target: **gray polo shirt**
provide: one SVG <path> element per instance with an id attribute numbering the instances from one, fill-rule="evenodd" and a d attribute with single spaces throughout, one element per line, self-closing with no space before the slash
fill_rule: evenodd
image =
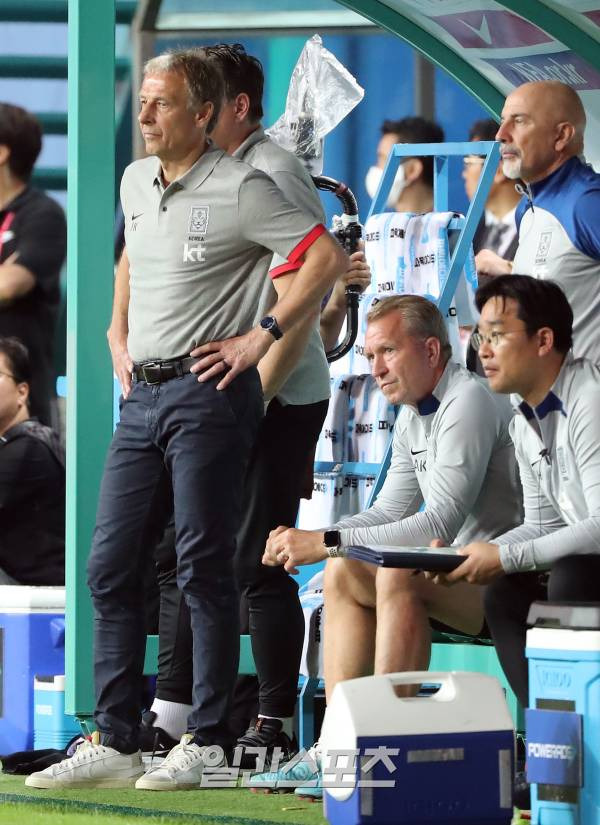
<path id="1" fill-rule="evenodd" d="M 190 352 L 197 345 L 242 334 L 253 327 L 257 314 L 258 301 L 273 252 L 296 264 L 315 239 L 326 230 L 321 224 L 287 202 L 275 184 L 263 173 L 211 146 L 185 175 L 163 188 L 160 177 L 160 163 L 155 156 L 136 161 L 125 170 L 121 185 L 121 198 L 125 221 L 125 238 L 130 267 L 130 286 L 128 350 L 134 362 L 177 357 Z"/>
<path id="2" fill-rule="evenodd" d="M 325 222 L 325 216 L 319 195 L 309 174 L 297 157 L 279 146 L 266 136 L 263 129 L 259 126 L 238 148 L 233 155 L 270 176 L 288 201 L 321 222 Z M 309 404 L 328 399 L 330 395 L 329 370 L 320 334 L 318 319 L 310 334 L 304 354 L 276 396 L 280 403 L 296 405 Z M 277 300 L 277 294 L 270 280 L 266 280 L 260 299 L 256 322 L 267 313 Z M 294 266 L 275 254 L 270 264 L 271 279 L 291 270 Z"/>
<path id="3" fill-rule="evenodd" d="M 391 465 L 382 488 L 373 506 L 362 513 L 347 518 L 335 525 L 340 529 L 342 544 L 417 545 L 428 545 L 433 538 L 441 538 L 443 542 L 461 545 L 477 540 L 490 540 L 521 522 L 521 494 L 513 445 L 508 431 L 513 412 L 508 398 L 492 393 L 483 380 L 450 361 L 431 395 L 419 402 L 417 406 L 403 406 L 394 427 Z"/>

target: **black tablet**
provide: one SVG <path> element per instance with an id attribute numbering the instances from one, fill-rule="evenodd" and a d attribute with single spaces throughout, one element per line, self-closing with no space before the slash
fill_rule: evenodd
<path id="1" fill-rule="evenodd" d="M 460 565 L 466 558 L 458 554 L 457 548 L 449 547 L 436 548 L 424 547 L 402 547 L 368 546 L 357 545 L 346 547 L 346 557 L 385 567 L 420 569 L 433 572 L 450 572 Z"/>

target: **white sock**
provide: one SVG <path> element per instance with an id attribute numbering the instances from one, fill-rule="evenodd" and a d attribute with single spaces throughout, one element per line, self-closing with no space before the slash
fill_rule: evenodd
<path id="1" fill-rule="evenodd" d="M 161 728 L 170 736 L 178 741 L 187 729 L 187 723 L 188 717 L 192 710 L 192 705 L 184 704 L 155 698 L 152 705 L 151 710 L 157 715 L 153 725 Z"/>
<path id="2" fill-rule="evenodd" d="M 294 731 L 294 717 L 274 717 L 263 714 L 259 714 L 257 718 L 273 719 L 277 719 L 282 722 L 282 731 L 288 735 L 291 739 Z"/>

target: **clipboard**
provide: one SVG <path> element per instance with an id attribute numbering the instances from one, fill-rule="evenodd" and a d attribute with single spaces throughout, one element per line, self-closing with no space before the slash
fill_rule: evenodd
<path id="1" fill-rule="evenodd" d="M 415 569 L 437 572 L 449 572 L 453 570 L 466 560 L 466 556 L 458 555 L 457 548 L 451 547 L 434 548 L 426 547 L 395 547 L 354 545 L 346 547 L 345 557 L 384 567 Z"/>

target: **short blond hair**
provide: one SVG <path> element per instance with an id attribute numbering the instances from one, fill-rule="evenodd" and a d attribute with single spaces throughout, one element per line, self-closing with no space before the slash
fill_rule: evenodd
<path id="1" fill-rule="evenodd" d="M 368 323 L 378 320 L 392 312 L 398 312 L 406 325 L 408 334 L 412 337 L 422 340 L 432 337 L 436 338 L 440 341 L 442 359 L 446 361 L 452 356 L 452 348 L 449 340 L 447 328 L 443 317 L 436 305 L 431 301 L 419 295 L 402 294 L 385 297 L 374 301 L 368 313 L 367 318 Z"/>

